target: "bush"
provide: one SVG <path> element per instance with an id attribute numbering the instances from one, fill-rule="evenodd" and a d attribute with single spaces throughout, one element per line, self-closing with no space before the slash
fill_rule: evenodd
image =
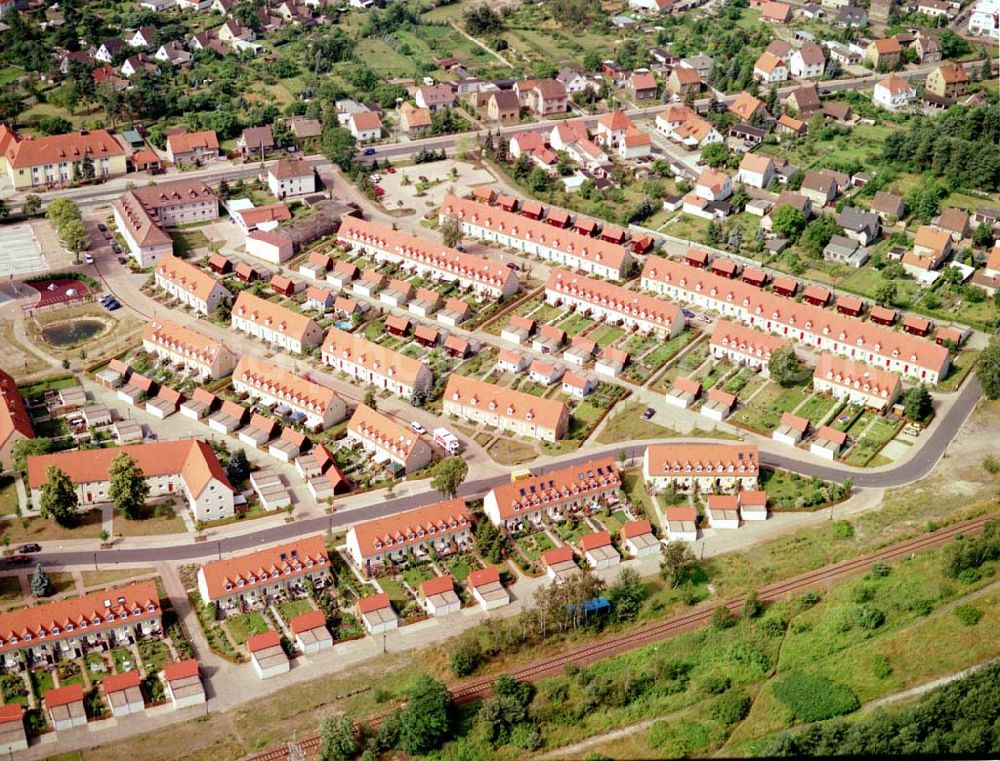
<path id="1" fill-rule="evenodd" d="M 924 616 L 929 615 L 933 610 L 933 605 L 932 601 L 925 599 L 919 599 L 910 603 L 909 608 L 911 612 Z"/>
<path id="2" fill-rule="evenodd" d="M 449 665 L 453 675 L 459 678 L 472 674 L 479 666 L 482 656 L 482 652 L 478 641 L 468 638 L 458 644 L 450 656 Z"/>
<path id="3" fill-rule="evenodd" d="M 853 538 L 854 534 L 854 530 L 852 524 L 845 520 L 838 520 L 833 523 L 833 533 L 835 538 L 844 540 Z"/>
<path id="4" fill-rule="evenodd" d="M 872 665 L 872 672 L 875 677 L 883 680 L 892 674 L 892 668 L 887 658 L 881 654 L 874 654 L 871 659 Z"/>
<path id="5" fill-rule="evenodd" d="M 858 699 L 848 687 L 832 681 L 821 675 L 809 672 L 792 670 L 774 684 L 774 695 L 792 711 L 796 719 L 807 722 L 820 721 L 855 711 L 861 706 Z"/>
<path id="6" fill-rule="evenodd" d="M 714 629 L 724 629 L 728 628 L 734 624 L 735 620 L 726 606 L 720 605 L 714 609 L 711 619 L 711 624 Z"/>
<path id="7" fill-rule="evenodd" d="M 709 675 L 702 684 L 701 688 L 705 693 L 715 695 L 720 695 L 726 692 L 731 687 L 731 681 L 729 677 L 722 675 Z"/>
<path id="8" fill-rule="evenodd" d="M 986 471 L 991 474 L 1000 474 L 1000 458 L 991 455 L 983 459 L 983 466 Z"/>
<path id="9" fill-rule="evenodd" d="M 804 593 L 799 600 L 800 605 L 804 610 L 812 607 L 819 603 L 821 599 L 821 595 L 819 591 L 811 590 Z"/>
<path id="10" fill-rule="evenodd" d="M 885 615 L 883 611 L 873 605 L 863 604 L 858 606 L 854 609 L 853 618 L 857 625 L 868 630 L 873 630 L 882 626 L 885 621 Z"/>
<path id="11" fill-rule="evenodd" d="M 983 616 L 983 612 L 978 608 L 972 605 L 966 604 L 956 606 L 953 612 L 960 622 L 966 626 L 973 626 L 977 624 Z"/>
<path id="12" fill-rule="evenodd" d="M 734 691 L 723 695 L 715 700 L 709 708 L 709 716 L 724 725 L 729 726 L 739 723 L 748 715 L 752 704 L 751 698 L 744 693 Z"/>
<path id="13" fill-rule="evenodd" d="M 871 572 L 872 576 L 876 578 L 883 578 L 889 575 L 891 571 L 891 567 L 887 564 L 878 560 L 872 565 Z"/>

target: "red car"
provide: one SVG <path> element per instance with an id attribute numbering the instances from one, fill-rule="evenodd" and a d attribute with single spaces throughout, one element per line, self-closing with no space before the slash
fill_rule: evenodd
<path id="1" fill-rule="evenodd" d="M 379 198 L 385 195 L 385 193 L 384 189 L 379 186 L 375 186 L 374 188 L 374 192 L 376 197 Z"/>

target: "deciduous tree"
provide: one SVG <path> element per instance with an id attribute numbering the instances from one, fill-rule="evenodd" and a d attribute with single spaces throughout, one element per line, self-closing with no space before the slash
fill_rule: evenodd
<path id="1" fill-rule="evenodd" d="M 698 564 L 689 543 L 675 539 L 662 546 L 662 556 L 660 564 L 660 576 L 673 587 L 677 587 L 684 583 Z"/>
<path id="2" fill-rule="evenodd" d="M 50 517 L 63 526 L 70 526 L 74 524 L 77 515 L 78 497 L 74 484 L 65 472 L 53 465 L 47 469 L 46 480 L 40 491 L 40 512 L 43 518 Z"/>
<path id="3" fill-rule="evenodd" d="M 125 518 L 130 520 L 138 518 L 149 494 L 149 486 L 141 469 L 135 460 L 123 451 L 112 461 L 109 471 L 109 497 L 118 512 Z"/>
<path id="4" fill-rule="evenodd" d="M 468 466 L 464 459 L 458 456 L 454 456 L 443 459 L 434 466 L 431 481 L 431 487 L 447 498 L 455 497 L 468 472 Z"/>

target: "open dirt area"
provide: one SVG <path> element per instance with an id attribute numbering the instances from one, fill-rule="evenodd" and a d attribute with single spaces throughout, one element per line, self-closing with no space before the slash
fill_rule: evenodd
<path id="1" fill-rule="evenodd" d="M 381 201 L 387 211 L 412 210 L 408 215 L 422 216 L 429 210 L 438 208 L 447 192 L 464 195 L 476 186 L 495 183 L 495 179 L 488 171 L 454 159 L 397 168 L 395 173 L 390 174 L 383 170 L 375 170 L 381 178 L 378 184 L 386 191 Z"/>

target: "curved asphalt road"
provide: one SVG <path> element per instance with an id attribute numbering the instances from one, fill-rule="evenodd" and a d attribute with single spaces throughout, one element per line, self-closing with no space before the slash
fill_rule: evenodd
<path id="1" fill-rule="evenodd" d="M 35 557 L 45 564 L 80 565 L 96 562 L 101 564 L 196 560 L 294 539 L 299 536 L 344 527 L 362 521 L 389 515 L 434 501 L 436 496 L 427 493 L 376 503 L 331 516 L 299 520 L 246 535 L 212 541 L 196 542 L 192 539 L 185 543 L 169 547 L 45 553 Z M 838 482 L 850 478 L 855 486 L 877 488 L 900 486 L 919 480 L 933 469 L 980 399 L 981 391 L 975 376 L 970 375 L 946 417 L 931 432 L 916 455 L 898 466 L 872 472 L 841 465 L 823 465 L 800 461 L 792 455 L 762 451 L 760 464 L 794 471 L 801 474 Z M 460 496 L 470 497 L 480 495 L 510 479 L 507 473 L 466 483 L 460 489 Z M 632 459 L 640 458 L 649 442 L 623 446 L 613 451 L 624 451 Z M 595 453 L 563 459 L 552 469 L 594 459 Z"/>

